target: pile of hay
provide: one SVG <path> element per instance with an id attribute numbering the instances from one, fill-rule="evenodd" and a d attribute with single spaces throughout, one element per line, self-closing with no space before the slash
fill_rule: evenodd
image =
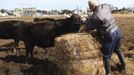
<path id="1" fill-rule="evenodd" d="M 55 42 L 56 54 L 55 52 L 56 56 L 56 61 L 62 73 L 62 75 L 97 75 L 95 74 L 100 75 L 104 75 L 103 63 L 101 57 L 99 43 L 97 42 L 96 41 L 90 34 L 82 33 L 78 33 L 76 34 L 68 34 L 61 36 L 57 38 L 56 38 Z"/>
<path id="2" fill-rule="evenodd" d="M 59 69 L 62 74 L 60 75 L 105 75 L 103 63 L 101 54 L 100 49 L 101 46 L 100 45 L 98 41 L 96 41 L 96 39 L 90 35 L 91 33 L 90 34 L 84 33 L 79 33 L 75 34 L 68 34 L 60 36 L 55 39 L 55 47 L 49 48 L 45 50 L 47 50 L 47 54 L 46 55 L 48 59 L 49 60 L 56 64 L 57 64 Z M 111 65 L 112 75 L 134 75 L 134 71 L 133 73 L 134 67 L 133 69 L 134 63 L 133 65 L 132 59 L 126 58 L 127 67 L 126 70 L 127 71 L 126 74 L 120 73 L 120 69 L 121 69 L 118 64 L 119 62 L 119 60 L 116 54 L 113 54 L 111 61 L 110 60 Z M 133 53 L 131 52 L 129 53 L 125 53 L 125 56 L 132 57 Z M 44 54 L 40 57 L 44 57 L 45 58 Z M 94 32 L 93 35 L 94 36 L 96 36 Z"/>

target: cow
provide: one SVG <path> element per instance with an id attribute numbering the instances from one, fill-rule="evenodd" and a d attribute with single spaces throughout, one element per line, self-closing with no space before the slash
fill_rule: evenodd
<path id="1" fill-rule="evenodd" d="M 82 15 L 82 16 L 77 14 L 74 14 L 70 16 L 74 20 L 74 22 L 80 22 L 82 26 L 81 27 L 80 29 L 79 32 L 84 32 L 85 30 L 84 27 L 85 27 L 85 22 L 87 19 L 85 16 Z M 51 21 L 51 22 L 58 21 L 59 19 L 55 20 L 54 18 L 49 18 L 47 17 L 47 18 L 34 18 L 34 20 L 33 20 L 34 22 L 47 21 L 49 22 Z M 67 18 L 69 18 L 68 16 Z M 61 21 L 62 19 L 60 19 Z M 74 23 L 77 24 L 77 23 Z M 79 23 L 78 24 L 79 24 Z"/>
<path id="2" fill-rule="evenodd" d="M 14 47 L 13 52 L 16 53 L 16 48 L 18 45 L 20 39 L 19 35 L 20 33 L 18 31 L 20 27 L 21 29 L 21 23 L 25 21 L 9 20 L 11 21 L 1 21 L 0 24 L 0 39 L 14 39 L 15 43 L 14 42 Z"/>
<path id="3" fill-rule="evenodd" d="M 33 50 L 35 46 L 43 47 L 44 48 L 53 47 L 54 45 L 54 39 L 58 36 L 62 35 L 63 34 L 74 32 L 78 32 L 79 28 L 80 30 L 81 21 L 78 15 L 72 15 L 70 18 L 62 19 L 51 21 L 47 21 L 31 22 L 24 22 L 22 26 L 23 26 L 21 30 L 20 28 L 22 35 L 23 33 L 23 39 L 22 39 L 24 42 L 26 50 L 26 58 L 28 58 L 28 59 L 33 57 Z"/>

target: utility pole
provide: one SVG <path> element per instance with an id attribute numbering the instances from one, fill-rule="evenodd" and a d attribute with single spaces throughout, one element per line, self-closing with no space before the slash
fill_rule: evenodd
<path id="1" fill-rule="evenodd" d="M 134 8 L 132 8 L 132 15 L 134 12 Z"/>
<path id="2" fill-rule="evenodd" d="M 78 5 L 77 4 L 77 9 L 76 9 L 78 14 L 79 11 L 78 12 L 79 9 Z"/>

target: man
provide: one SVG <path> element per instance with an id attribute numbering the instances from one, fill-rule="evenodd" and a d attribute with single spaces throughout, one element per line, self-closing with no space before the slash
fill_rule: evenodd
<path id="1" fill-rule="evenodd" d="M 91 30 L 97 29 L 97 32 L 100 37 L 102 45 L 101 51 L 103 56 L 103 60 L 105 69 L 106 75 L 110 75 L 111 74 L 110 61 L 112 54 L 114 51 L 117 54 L 120 61 L 122 71 L 125 71 L 125 64 L 124 57 L 120 49 L 119 50 L 120 46 L 121 32 L 117 25 L 116 26 L 115 20 L 112 15 L 111 10 L 111 9 L 110 5 L 106 4 L 98 4 L 100 3 L 96 0 L 89 0 L 88 3 L 91 11 L 93 11 L 93 13 L 90 18 L 91 19 L 87 20 L 86 27 L 87 25 L 87 29 L 88 31 Z"/>

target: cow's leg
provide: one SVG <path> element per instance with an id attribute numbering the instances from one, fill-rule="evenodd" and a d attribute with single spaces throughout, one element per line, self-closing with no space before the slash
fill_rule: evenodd
<path id="1" fill-rule="evenodd" d="M 16 56 L 17 54 L 17 48 L 20 40 L 18 39 L 14 39 L 14 43 L 13 52 Z"/>
<path id="2" fill-rule="evenodd" d="M 26 50 L 26 64 L 29 60 L 29 59 L 34 57 L 33 54 L 34 45 L 32 41 L 30 40 L 26 40 L 28 41 L 24 41 L 25 46 Z"/>
<path id="3" fill-rule="evenodd" d="M 26 56 L 27 58 L 31 58 L 35 56 L 33 56 L 33 51 L 34 45 L 29 45 L 27 46 L 26 47 Z"/>

